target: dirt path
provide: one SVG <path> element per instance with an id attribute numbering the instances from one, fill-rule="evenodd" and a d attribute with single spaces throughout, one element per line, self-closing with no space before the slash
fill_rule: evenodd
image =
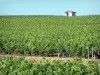
<path id="1" fill-rule="evenodd" d="M 31 61 L 35 61 L 36 63 L 40 63 L 43 58 L 44 57 L 38 56 L 24 56 L 25 58 L 25 60 Z M 45 57 L 46 60 L 51 61 L 56 60 L 64 62 L 68 60 L 72 61 L 74 59 L 76 58 L 67 58 L 69 57 L 64 58 L 60 57 L 62 58 L 52 57 Z M 9 56 L 12 56 L 15 60 L 21 57 L 22 56 L 16 55 L 0 55 L 0 59 L 1 58 Z M 84 63 L 89 60 L 93 60 L 94 59 L 84 59 L 82 58 L 83 63 Z M 100 60 L 96 59 L 94 60 L 98 62 L 100 63 Z"/>
<path id="2" fill-rule="evenodd" d="M 42 62 L 41 61 L 44 57 L 38 56 L 25 56 L 25 60 L 32 61 L 36 61 L 38 63 Z M 72 61 L 74 59 L 72 58 L 64 58 L 60 57 L 62 58 L 52 57 L 45 57 L 45 58 L 46 60 L 51 61 L 55 60 L 64 61 L 68 60 Z M 0 55 L 0 58 L 7 57 L 7 56 L 11 56 L 15 59 L 17 59 L 21 57 L 22 56 L 16 55 Z"/>

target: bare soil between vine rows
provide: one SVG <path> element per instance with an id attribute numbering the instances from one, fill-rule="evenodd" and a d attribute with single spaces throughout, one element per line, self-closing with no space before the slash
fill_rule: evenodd
<path id="1" fill-rule="evenodd" d="M 69 60 L 72 61 L 75 59 L 79 59 L 81 58 L 74 57 L 75 58 L 69 57 L 64 57 L 66 58 L 60 57 L 61 58 L 55 57 L 46 57 L 45 56 L 45 59 L 50 62 L 51 61 L 56 61 L 54 60 L 59 61 L 60 61 L 64 62 Z M 44 58 L 44 57 L 41 56 L 24 56 L 25 58 L 25 60 L 30 61 L 28 62 L 33 61 L 34 61 L 38 64 L 40 64 L 42 59 Z M 1 59 L 8 56 L 12 56 L 14 60 L 16 60 L 20 58 L 21 57 L 23 56 L 20 55 L 0 55 L 0 59 Z M 96 61 L 100 64 L 100 59 L 88 59 L 82 58 L 81 57 L 82 61 L 85 65 L 86 61 L 87 61 L 91 60 Z"/>

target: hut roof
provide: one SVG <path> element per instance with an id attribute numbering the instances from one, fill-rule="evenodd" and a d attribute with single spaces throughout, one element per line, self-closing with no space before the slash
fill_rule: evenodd
<path id="1" fill-rule="evenodd" d="M 66 11 L 65 13 L 71 12 L 74 13 L 72 12 L 77 13 L 73 11 L 68 10 L 70 11 Z"/>

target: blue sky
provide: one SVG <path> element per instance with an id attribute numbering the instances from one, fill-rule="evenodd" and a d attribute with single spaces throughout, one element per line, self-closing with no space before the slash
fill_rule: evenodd
<path id="1" fill-rule="evenodd" d="M 100 0 L 0 0 L 0 15 L 66 15 L 64 12 L 68 10 L 71 10 L 77 12 L 77 15 L 100 15 Z"/>

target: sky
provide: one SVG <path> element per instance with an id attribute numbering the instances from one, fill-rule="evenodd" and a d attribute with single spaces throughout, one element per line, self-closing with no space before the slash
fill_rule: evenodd
<path id="1" fill-rule="evenodd" d="M 65 12 L 69 10 L 77 12 L 76 15 L 100 15 L 100 0 L 0 0 L 0 15 L 66 15 Z"/>

